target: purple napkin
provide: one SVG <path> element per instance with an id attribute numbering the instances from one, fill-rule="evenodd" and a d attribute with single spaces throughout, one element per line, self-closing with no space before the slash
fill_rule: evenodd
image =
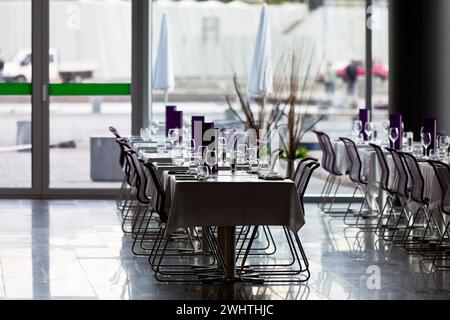
<path id="1" fill-rule="evenodd" d="M 202 145 L 203 139 L 203 130 L 204 116 L 192 116 L 191 125 L 192 130 L 191 128 L 192 139 L 194 139 L 195 143 L 195 151 L 197 151 L 198 147 Z"/>
<path id="2" fill-rule="evenodd" d="M 368 137 L 365 131 L 365 124 L 370 121 L 370 111 L 367 109 L 359 109 L 359 120 L 360 120 L 362 124 L 362 128 L 360 133 L 362 133 L 365 141 L 369 140 L 368 139 Z"/>
<path id="3" fill-rule="evenodd" d="M 167 138 L 168 134 L 168 131 L 173 128 L 176 128 L 175 123 L 175 116 L 174 112 L 176 111 L 176 106 L 172 106 L 166 106 L 166 111 L 165 115 L 166 121 L 166 131 L 165 133 Z"/>

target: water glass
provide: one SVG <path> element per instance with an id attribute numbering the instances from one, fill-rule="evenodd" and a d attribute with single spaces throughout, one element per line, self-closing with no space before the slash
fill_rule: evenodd
<path id="1" fill-rule="evenodd" d="M 359 120 L 355 120 L 353 123 L 353 131 L 355 138 L 359 137 L 360 134 L 362 130 L 362 122 Z"/>
<path id="2" fill-rule="evenodd" d="M 248 158 L 249 168 L 249 172 L 253 173 L 255 170 L 256 169 L 257 171 L 257 165 L 258 161 L 257 154 L 257 149 L 255 148 L 249 148 L 248 151 Z"/>
<path id="3" fill-rule="evenodd" d="M 448 150 L 450 143 L 450 139 L 449 137 L 445 135 L 441 135 L 439 138 L 439 148 L 443 154 L 447 155 L 448 154 Z"/>
<path id="4" fill-rule="evenodd" d="M 180 166 L 184 164 L 184 160 L 183 149 L 179 147 L 176 147 L 171 150 L 171 155 L 173 164 L 177 166 Z"/>
<path id="5" fill-rule="evenodd" d="M 413 155 L 417 158 L 421 158 L 423 155 L 423 150 L 421 145 L 416 144 L 415 146 L 414 144 L 412 151 Z"/>
<path id="6" fill-rule="evenodd" d="M 165 144 L 158 144 L 157 147 L 157 153 L 161 154 L 166 152 L 166 148 Z"/>
<path id="7" fill-rule="evenodd" d="M 198 166 L 196 171 L 197 175 L 197 179 L 201 181 L 208 179 L 209 175 L 209 170 L 207 166 L 203 165 L 199 166 Z"/>
<path id="8" fill-rule="evenodd" d="M 408 152 L 411 152 L 412 150 L 414 138 L 414 133 L 409 131 L 407 132 L 406 133 L 406 147 Z"/>
<path id="9" fill-rule="evenodd" d="M 179 141 L 180 135 L 180 130 L 176 128 L 172 128 L 174 129 L 169 129 L 168 134 L 168 138 L 172 145 L 173 146 Z"/>
<path id="10" fill-rule="evenodd" d="M 263 158 L 262 160 L 261 158 L 258 164 L 258 174 L 263 177 L 265 177 L 269 175 L 270 171 L 270 164 L 267 158 Z"/>
<path id="11" fill-rule="evenodd" d="M 210 170 L 210 175 L 212 175 L 214 166 L 218 163 L 217 152 L 214 150 L 209 150 L 206 152 L 205 161 L 208 166 Z"/>
<path id="12" fill-rule="evenodd" d="M 141 128 L 140 130 L 140 134 L 142 141 L 147 142 L 151 140 L 151 130 L 148 128 Z"/>
<path id="13" fill-rule="evenodd" d="M 429 156 L 431 160 L 438 160 L 439 156 L 439 153 L 437 149 L 431 149 L 429 153 Z"/>
<path id="14" fill-rule="evenodd" d="M 225 137 L 219 137 L 218 142 L 219 161 L 222 164 L 226 162 L 227 150 L 227 142 Z"/>

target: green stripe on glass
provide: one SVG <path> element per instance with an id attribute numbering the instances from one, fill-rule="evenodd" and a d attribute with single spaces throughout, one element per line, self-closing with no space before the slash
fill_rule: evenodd
<path id="1" fill-rule="evenodd" d="M 31 95 L 32 93 L 32 88 L 31 83 L 0 83 L 0 95 Z"/>
<path id="2" fill-rule="evenodd" d="M 76 83 L 72 84 L 49 84 L 49 95 L 54 96 L 94 96 L 96 95 L 101 96 L 124 95 L 131 95 L 131 85 L 128 83 L 110 83 L 106 84 L 84 83 L 82 84 Z"/>

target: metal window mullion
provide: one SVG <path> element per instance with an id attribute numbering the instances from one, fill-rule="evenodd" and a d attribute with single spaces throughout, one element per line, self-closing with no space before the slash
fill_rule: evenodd
<path id="1" fill-rule="evenodd" d="M 140 128 L 148 125 L 149 89 L 149 16 L 149 0 L 132 0 L 132 81 L 131 96 L 132 104 L 132 122 L 131 129 L 133 135 L 138 135 Z"/>
<path id="2" fill-rule="evenodd" d="M 48 190 L 49 172 L 49 114 L 48 91 L 48 74 L 49 30 L 49 0 L 32 0 L 32 188 L 34 193 L 42 195 Z"/>

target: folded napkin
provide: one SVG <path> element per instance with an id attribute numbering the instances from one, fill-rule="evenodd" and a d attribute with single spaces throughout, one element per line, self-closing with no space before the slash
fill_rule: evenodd
<path id="1" fill-rule="evenodd" d="M 279 175 L 275 175 L 265 176 L 258 175 L 259 180 L 260 179 L 267 180 L 285 180 L 285 177 Z"/>
<path id="2" fill-rule="evenodd" d="M 177 180 L 197 180 L 197 176 L 193 175 L 180 175 L 182 176 L 176 175 L 175 178 Z"/>

